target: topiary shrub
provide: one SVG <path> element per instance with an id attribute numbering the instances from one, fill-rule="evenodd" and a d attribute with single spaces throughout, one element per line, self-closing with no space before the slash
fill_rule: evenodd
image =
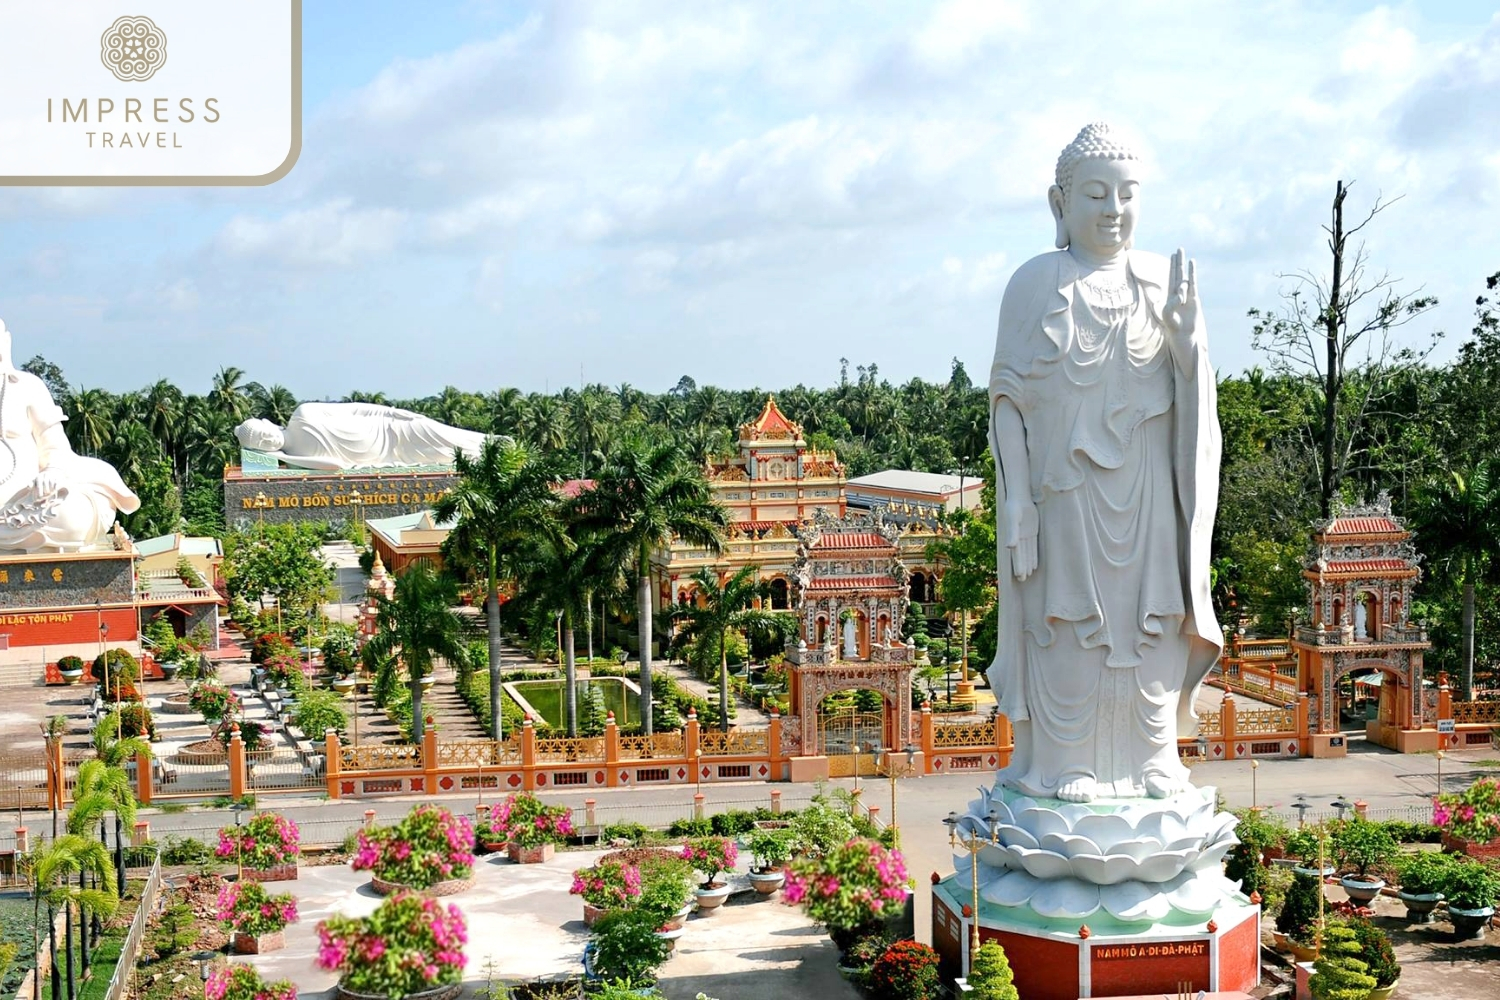
<path id="1" fill-rule="evenodd" d="M 140 737 L 152 741 L 156 740 L 157 732 L 152 714 L 144 703 L 128 703 L 121 705 L 117 710 L 119 715 L 120 737 L 125 738 Z"/>
<path id="2" fill-rule="evenodd" d="M 101 697 L 109 701 L 115 700 L 116 691 L 124 699 L 133 700 L 137 697 L 134 686 L 140 678 L 140 665 L 136 658 L 123 648 L 114 648 L 95 658 L 93 665 L 93 674 L 100 688 Z M 107 676 L 105 669 L 106 661 L 108 666 Z"/>
<path id="3" fill-rule="evenodd" d="M 1399 978 L 1401 970 L 1389 938 L 1385 931 L 1368 919 L 1358 918 L 1349 921 L 1348 927 L 1354 932 L 1360 958 L 1366 962 L 1368 974 L 1375 978 L 1377 988 L 1389 987 Z"/>
<path id="4" fill-rule="evenodd" d="M 972 1000 L 1019 1000 L 1019 994 L 1013 983 L 1013 974 L 1004 950 L 998 942 L 992 940 L 983 943 L 975 954 L 971 964 L 968 982 L 973 989 Z"/>
<path id="5" fill-rule="evenodd" d="M 1376 979 L 1367 973 L 1368 965 L 1357 957 L 1360 953 L 1360 946 L 1354 931 L 1340 922 L 1329 922 L 1323 931 L 1320 956 L 1315 962 L 1313 975 L 1309 978 L 1309 988 L 1315 1000 L 1365 1000 L 1376 985 Z"/>
<path id="6" fill-rule="evenodd" d="M 1297 872 L 1276 920 L 1277 930 L 1291 940 L 1301 942 L 1306 941 L 1318 916 L 1318 898 L 1322 891 L 1321 882 L 1315 874 Z"/>

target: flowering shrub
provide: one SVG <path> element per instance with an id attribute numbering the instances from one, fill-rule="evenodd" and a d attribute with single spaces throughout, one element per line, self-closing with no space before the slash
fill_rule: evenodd
<path id="1" fill-rule="evenodd" d="M 189 707 L 203 716 L 211 725 L 220 722 L 238 712 L 241 706 L 239 698 L 223 685 L 215 683 L 200 683 L 193 686 L 189 694 Z"/>
<path id="2" fill-rule="evenodd" d="M 512 793 L 492 811 L 488 831 L 491 842 L 508 840 L 511 844 L 524 848 L 536 847 L 547 843 L 560 844 L 575 832 L 571 820 L 571 809 L 560 806 L 548 806 L 530 792 Z"/>
<path id="3" fill-rule="evenodd" d="M 358 832 L 358 845 L 352 864 L 354 870 L 369 870 L 381 880 L 421 889 L 445 880 L 466 878 L 472 873 L 474 834 L 469 820 L 436 806 L 419 805 L 393 827 L 374 827 Z"/>
<path id="4" fill-rule="evenodd" d="M 634 866 L 615 861 L 602 861 L 594 866 L 575 870 L 570 893 L 581 896 L 587 904 L 606 910 L 627 906 L 641 894 L 641 875 L 639 869 Z"/>
<path id="5" fill-rule="evenodd" d="M 229 882 L 219 891 L 216 903 L 216 917 L 225 929 L 253 936 L 268 934 L 283 930 L 287 925 L 299 919 L 294 897 L 290 894 L 271 895 L 257 882 Z"/>
<path id="6" fill-rule="evenodd" d="M 1480 778 L 1463 791 L 1438 796 L 1434 805 L 1433 823 L 1452 837 L 1479 843 L 1483 843 L 1500 836 L 1500 779 Z"/>
<path id="7" fill-rule="evenodd" d="M 869 980 L 874 995 L 893 1000 L 926 1000 L 937 992 L 939 981 L 937 953 L 929 946 L 913 940 L 902 940 L 894 943 L 875 961 Z"/>
<path id="8" fill-rule="evenodd" d="M 254 967 L 247 964 L 237 963 L 217 968 L 205 983 L 204 992 L 206 1000 L 297 1000 L 297 989 L 289 980 L 280 980 L 269 983 L 264 982 Z"/>
<path id="9" fill-rule="evenodd" d="M 217 857 L 226 859 L 235 858 L 246 867 L 262 870 L 296 862 L 299 854 L 300 833 L 297 824 L 292 820 L 274 813 L 265 812 L 255 814 L 248 823 L 238 827 L 228 826 L 219 829 L 219 842 L 215 852 Z"/>
<path id="10" fill-rule="evenodd" d="M 401 997 L 461 981 L 467 932 L 466 921 L 456 905 L 444 905 L 405 889 L 386 898 L 370 916 L 364 918 L 332 917 L 318 924 L 319 946 L 316 961 L 321 968 L 339 973 L 342 986 L 350 991 L 388 997 Z"/>
<path id="11" fill-rule="evenodd" d="M 785 884 L 784 901 L 790 905 L 801 905 L 810 918 L 833 931 L 865 927 L 883 918 L 904 903 L 908 878 L 902 855 L 871 840 L 854 839 L 819 859 L 804 859 L 794 862 Z"/>
<path id="12" fill-rule="evenodd" d="M 681 858 L 692 863 L 696 869 L 706 875 L 706 880 L 700 885 L 703 889 L 713 885 L 719 872 L 732 870 L 737 860 L 738 852 L 735 842 L 727 837 L 715 837 L 711 836 L 691 839 L 685 842 L 682 848 Z"/>
<path id="13" fill-rule="evenodd" d="M 237 723 L 243 746 L 247 752 L 264 749 L 268 740 L 268 726 L 254 720 L 242 719 Z M 227 749 L 231 741 L 234 727 L 228 724 L 220 726 L 216 733 L 218 740 Z"/>

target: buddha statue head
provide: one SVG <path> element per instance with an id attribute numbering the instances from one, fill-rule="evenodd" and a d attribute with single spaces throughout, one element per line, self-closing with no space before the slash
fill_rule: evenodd
<path id="1" fill-rule="evenodd" d="M 236 426 L 235 435 L 242 447 L 252 450 L 271 453 L 280 451 L 284 447 L 285 437 L 283 430 L 271 421 L 259 418 L 251 418 Z"/>
<path id="2" fill-rule="evenodd" d="M 1048 202 L 1056 223 L 1056 246 L 1098 260 L 1107 260 L 1130 247 L 1138 212 L 1140 158 L 1121 134 L 1106 123 L 1097 122 L 1087 125 L 1062 152 L 1057 161 L 1054 184 L 1048 191 Z"/>

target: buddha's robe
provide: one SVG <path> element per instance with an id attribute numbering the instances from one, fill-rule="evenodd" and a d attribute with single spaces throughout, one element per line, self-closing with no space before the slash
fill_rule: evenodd
<path id="1" fill-rule="evenodd" d="M 1001 780 L 1034 795 L 1052 796 L 1069 777 L 1093 777 L 1099 796 L 1143 796 L 1145 776 L 1154 774 L 1174 783 L 1187 779 L 1176 750 L 1177 736 L 1194 732 L 1193 698 L 1223 644 L 1209 596 L 1209 544 L 1216 502 L 1220 449 L 1214 378 L 1201 337 L 1174 362 L 1161 317 L 1169 264 L 1158 255 L 1128 250 L 1124 270 L 1081 276 L 1079 265 L 1068 252 L 1048 253 L 1026 263 L 1014 274 L 1003 299 L 990 385 L 991 406 L 1008 397 L 1022 416 L 1030 468 L 1029 492 L 1039 514 L 1038 569 L 1023 582 L 1010 571 L 1003 477 L 997 502 L 1001 615 L 997 656 L 988 674 L 1001 709 L 1015 725 L 1016 754 Z"/>

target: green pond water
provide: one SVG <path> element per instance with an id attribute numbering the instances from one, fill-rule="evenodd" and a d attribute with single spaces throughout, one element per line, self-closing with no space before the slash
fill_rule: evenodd
<path id="1" fill-rule="evenodd" d="M 601 678 L 593 680 L 577 680 L 579 712 L 581 716 L 585 703 L 585 688 L 589 685 L 597 686 L 603 695 L 606 710 L 614 713 L 617 724 L 623 727 L 638 725 L 640 720 L 638 696 L 618 678 Z M 506 688 L 513 688 L 535 709 L 537 714 L 553 728 L 562 728 L 564 724 L 564 680 L 519 681 L 507 684 Z"/>

